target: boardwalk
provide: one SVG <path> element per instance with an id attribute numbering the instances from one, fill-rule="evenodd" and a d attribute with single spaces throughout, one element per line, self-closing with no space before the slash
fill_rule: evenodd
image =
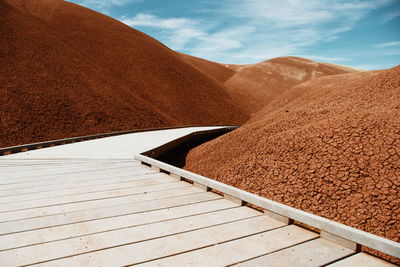
<path id="1" fill-rule="evenodd" d="M 224 266 L 229 265 L 250 266 L 317 266 L 329 264 L 333 266 L 388 266 L 388 263 L 363 253 L 356 253 L 351 242 L 332 242 L 332 238 L 322 238 L 319 234 L 295 225 L 276 216 L 265 214 L 243 205 L 240 200 L 208 191 L 200 184 L 193 184 L 180 180 L 178 176 L 161 172 L 156 168 L 151 168 L 134 159 L 134 154 L 148 150 L 201 128 L 187 128 L 117 136 L 54 147 L 0 157 L 0 266 L 38 265 L 45 266 L 128 266 L 132 265 L 155 266 Z"/>

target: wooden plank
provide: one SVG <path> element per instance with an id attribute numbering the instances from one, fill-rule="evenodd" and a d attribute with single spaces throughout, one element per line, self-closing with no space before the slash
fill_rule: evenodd
<path id="1" fill-rule="evenodd" d="M 70 170 L 78 168 L 89 168 L 114 167 L 123 167 L 140 166 L 136 163 L 130 162 L 107 162 L 109 161 L 84 163 L 80 162 L 72 163 L 65 160 L 60 161 L 58 164 L 50 163 L 52 162 L 35 163 L 23 165 L 24 164 L 15 164 L 7 166 L 2 165 L 0 160 L 0 174 L 4 175 L 8 174 L 10 178 L 15 178 L 23 174 L 29 176 L 36 176 L 32 171 L 33 170 L 40 172 L 47 172 L 52 170 L 56 172 L 64 171 L 70 169 Z M 2 176 L 1 179 L 7 179 L 7 177 Z M 18 171 L 15 173 L 10 171 Z"/>
<path id="2" fill-rule="evenodd" d="M 66 159 L 56 162 L 52 161 L 32 161 L 28 163 L 18 162 L 9 162 L 4 164 L 4 160 L 0 160 L 0 166 L 1 170 L 0 172 L 7 173 L 7 170 L 14 169 L 22 170 L 20 172 L 27 172 L 33 168 L 38 169 L 38 171 L 42 171 L 42 170 L 46 171 L 50 169 L 58 170 L 62 170 L 68 167 L 74 168 L 75 167 L 86 168 L 106 166 L 135 166 L 140 165 L 136 162 L 130 161 L 131 162 L 125 161 L 127 162 L 121 161 L 107 161 L 109 160 L 101 161 L 97 161 L 93 160 L 87 161 L 70 161 Z"/>
<path id="3" fill-rule="evenodd" d="M 323 238 L 335 243 L 352 250 L 355 251 L 359 252 L 361 248 L 362 247 L 358 244 L 352 241 L 348 240 L 336 235 L 329 233 L 325 231 L 321 231 L 320 234 L 321 238 Z"/>
<path id="4" fill-rule="evenodd" d="M 22 184 L 26 183 L 30 183 L 39 181 L 58 180 L 79 179 L 87 176 L 90 177 L 102 175 L 103 176 L 111 176 L 124 173 L 128 174 L 131 172 L 139 170 L 146 169 L 140 166 L 139 166 L 132 166 L 123 168 L 119 167 L 107 168 L 100 168 L 98 167 L 91 170 L 84 170 L 86 171 L 78 170 L 67 170 L 64 172 L 59 172 L 59 173 L 48 171 L 50 172 L 45 173 L 35 176 L 24 176 L 17 178 L 9 177 L 0 181 L 0 185 Z"/>
<path id="5" fill-rule="evenodd" d="M 194 186 L 201 189 L 205 191 L 210 191 L 209 188 L 201 184 L 197 183 L 193 183 L 193 187 Z"/>
<path id="6" fill-rule="evenodd" d="M 93 209 L 118 205 L 128 205 L 137 202 L 171 197 L 175 196 L 202 192 L 196 188 L 191 188 L 190 184 L 185 183 L 181 183 L 174 188 L 167 190 L 152 192 L 145 194 L 137 194 L 126 196 L 89 201 L 65 204 L 61 205 L 22 210 L 6 212 L 0 213 L 0 222 L 4 222 L 13 221 L 38 217 L 49 216 L 59 214 L 63 214 L 76 211 Z"/>
<path id="7" fill-rule="evenodd" d="M 153 166 L 150 167 L 150 168 L 157 171 L 160 171 L 160 168 Z"/>
<path id="8" fill-rule="evenodd" d="M 170 173 L 170 176 L 176 178 L 177 179 L 181 179 L 181 177 L 173 173 Z"/>
<path id="9" fill-rule="evenodd" d="M 174 173 L 186 179 L 200 183 L 220 192 L 227 194 L 257 206 L 263 208 L 313 227 L 331 233 L 359 244 L 387 254 L 391 256 L 398 257 L 400 254 L 400 244 L 392 240 L 378 236 L 328 219 L 323 217 L 300 210 L 262 197 L 208 178 L 176 167 L 140 154 L 135 154 L 135 159 L 158 167 L 171 173 Z"/>
<path id="10" fill-rule="evenodd" d="M 138 194 L 144 194 L 150 192 L 165 190 L 178 187 L 176 186 L 180 184 L 185 182 L 173 181 L 168 183 L 137 187 L 100 192 L 81 194 L 77 195 L 54 197 L 43 199 L 36 200 L 24 201 L 13 203 L 2 204 L 0 207 L 0 212 L 28 209 L 58 205 L 70 203 L 80 202 L 87 201 L 124 196 Z"/>
<path id="11" fill-rule="evenodd" d="M 346 248 L 324 239 L 320 238 L 294 246 L 263 256 L 235 265 L 239 267 L 262 266 L 280 267 L 281 266 L 297 266 L 308 267 L 325 265 L 329 263 L 355 253 L 353 250 Z"/>
<path id="12" fill-rule="evenodd" d="M 3 171 L 1 180 L 6 179 L 10 179 L 33 178 L 39 175 L 52 174 L 60 174 L 79 171 L 85 172 L 90 171 L 103 170 L 109 168 L 115 169 L 120 168 L 122 169 L 127 168 L 136 168 L 142 166 L 134 163 L 99 163 L 87 165 L 88 164 L 69 164 L 66 162 L 62 162 L 64 163 L 59 165 L 49 164 L 46 166 L 37 166 L 33 165 L 28 167 L 23 167 L 19 166 L 11 167 L 6 168 L 2 167 Z"/>
<path id="13" fill-rule="evenodd" d="M 47 179 L 39 179 L 36 181 L 29 181 L 20 183 L 16 182 L 0 185 L 1 188 L 0 191 L 11 189 L 25 188 L 32 187 L 47 185 L 53 185 L 58 183 L 60 184 L 71 183 L 79 181 L 89 180 L 104 179 L 113 179 L 116 177 L 126 177 L 130 175 L 136 175 L 150 173 L 156 173 L 153 171 L 145 171 L 142 169 L 138 169 L 134 171 L 126 171 L 122 170 L 116 171 L 111 171 L 100 173 L 93 172 L 91 173 L 73 173 L 68 175 L 60 176 L 59 177 L 55 175 Z"/>
<path id="14" fill-rule="evenodd" d="M 54 172 L 61 171 L 68 169 L 74 169 L 79 168 L 84 169 L 102 167 L 108 166 L 122 167 L 137 166 L 140 165 L 136 162 L 130 161 L 131 162 L 105 161 L 98 162 L 94 161 L 89 161 L 85 162 L 79 161 L 75 161 L 61 160 L 58 162 L 47 161 L 43 162 L 20 163 L 14 162 L 15 163 L 2 164 L 2 160 L 0 160 L 0 174 L 9 174 L 11 178 L 18 176 L 23 173 L 32 175 L 32 170 L 33 168 L 39 172 L 45 171 L 44 172 L 53 170 Z M 17 173 L 10 173 L 10 170 L 17 170 Z M 8 177 L 1 177 L 6 179 Z"/>
<path id="15" fill-rule="evenodd" d="M 239 205 L 244 205 L 245 203 L 244 201 L 240 199 L 227 194 L 224 194 L 224 198 Z"/>
<path id="16" fill-rule="evenodd" d="M 46 158 L 42 157 L 41 158 L 27 157 L 14 158 L 8 157 L 1 157 L 0 159 L 0 163 L 6 164 L 9 163 L 19 163 L 17 162 L 25 163 L 29 164 L 30 163 L 53 162 L 54 163 L 66 161 L 69 162 L 137 162 L 136 160 L 132 159 L 127 159 L 105 158 L 75 158 L 71 157 L 65 158 L 58 158 L 50 157 Z"/>
<path id="17" fill-rule="evenodd" d="M 103 206 L 98 208 L 86 209 L 65 213 L 58 211 L 57 214 L 52 215 L 0 223 L 0 235 L 32 230 L 61 225 L 92 220 L 141 212 L 155 210 L 171 206 L 182 205 L 184 200 L 183 196 L 193 194 L 199 193 L 199 189 L 190 186 L 185 188 L 184 186 L 171 190 L 162 191 L 140 195 L 130 198 L 128 203 L 125 198 L 124 204 L 120 205 Z"/>
<path id="18" fill-rule="evenodd" d="M 265 209 L 264 212 L 265 215 L 272 218 L 285 223 L 286 224 L 292 224 L 293 222 L 293 220 L 289 218 L 278 214 L 271 211 Z"/>
<path id="19" fill-rule="evenodd" d="M 365 253 L 359 253 L 355 255 L 344 259 L 329 265 L 327 266 L 332 267 L 351 267 L 355 266 L 368 267 L 384 267 L 395 266 L 395 265 L 367 254 Z"/>
<path id="20" fill-rule="evenodd" d="M 95 172 L 96 173 L 103 173 L 108 171 L 112 171 L 125 170 L 127 171 L 144 168 L 142 166 L 136 165 L 119 166 L 115 165 L 106 166 L 102 165 L 98 166 L 92 166 L 89 168 L 74 168 L 67 165 L 62 169 L 55 170 L 51 166 L 44 170 L 38 170 L 37 172 L 35 167 L 32 167 L 29 172 L 20 172 L 17 168 L 11 169 L 8 173 L 4 174 L 2 179 L 0 180 L 0 184 L 6 184 L 12 182 L 17 182 L 34 181 L 40 179 L 48 179 L 54 176 L 61 176 L 75 174 L 79 173 L 84 174 Z"/>
<path id="21" fill-rule="evenodd" d="M 49 161 L 39 162 L 35 162 L 24 164 L 14 163 L 4 164 L 4 160 L 0 160 L 0 179 L 16 178 L 22 176 L 36 176 L 36 174 L 31 172 L 34 170 L 40 172 L 47 172 L 53 170 L 53 172 L 57 172 L 79 168 L 91 168 L 118 167 L 125 168 L 123 167 L 140 166 L 137 162 L 130 161 L 124 162 L 103 160 L 105 161 L 95 161 L 91 160 L 87 162 L 77 161 L 72 162 L 67 160 L 60 160 L 56 163 Z"/>
<path id="22" fill-rule="evenodd" d="M 165 174 L 159 173 L 159 177 L 147 179 L 133 180 L 123 182 L 123 183 L 104 184 L 81 187 L 79 187 L 41 192 L 3 197 L 0 197 L 0 204 L 21 202 L 31 200 L 45 199 L 53 197 L 59 197 L 64 196 L 64 197 L 82 194 L 100 192 L 137 187 L 159 184 L 170 182 L 176 182 L 177 180 Z"/>
<path id="23" fill-rule="evenodd" d="M 5 157 L 0 157 L 0 166 L 6 166 L 13 167 L 11 166 L 24 167 L 36 166 L 39 167 L 44 168 L 47 166 L 61 167 L 66 165 L 75 166 L 88 166 L 99 165 L 106 164 L 104 165 L 121 164 L 133 164 L 138 166 L 139 162 L 135 160 L 121 160 L 103 159 L 101 160 L 92 158 L 82 159 L 74 159 L 70 158 L 58 159 L 38 159 L 20 160 L 14 159 L 6 160 Z"/>
<path id="24" fill-rule="evenodd" d="M 70 179 L 62 180 L 54 179 L 22 183 L 18 183 L 3 185 L 0 186 L 0 192 L 8 192 L 9 190 L 20 189 L 34 188 L 39 187 L 53 185 L 70 185 L 78 182 L 110 180 L 111 181 L 118 178 L 135 177 L 143 175 L 157 174 L 155 171 L 151 171 L 137 170 L 139 171 L 129 172 L 112 173 L 104 174 L 97 174 L 93 173 L 86 175 L 78 175 L 74 174 L 74 179 Z"/>
<path id="25" fill-rule="evenodd" d="M 119 176 L 119 175 L 112 179 L 103 179 L 81 180 L 73 181 L 66 183 L 60 183 L 31 187 L 27 187 L 19 188 L 4 190 L 0 190 L 0 197 L 17 195 L 21 195 L 41 192 L 52 191 L 63 189 L 68 189 L 91 186 L 110 184 L 127 182 L 135 180 L 140 180 L 152 178 L 154 176 L 146 176 L 149 174 L 154 174 L 146 171 L 142 171 L 137 173 L 125 176 Z"/>
<path id="26" fill-rule="evenodd" d="M 29 250 L 16 254 L 11 250 L 6 254 L 0 253 L 0 260 L 4 260 L 4 265 L 18 265 L 32 262 L 32 256 L 37 261 L 50 258 L 60 257 L 60 255 L 65 255 L 65 251 L 69 248 L 76 248 L 76 254 L 85 251 L 85 247 L 89 245 L 92 249 L 102 247 L 121 242 L 120 238 L 124 238 L 125 241 L 130 243 L 125 245 L 65 258 L 55 261 L 43 263 L 43 266 L 122 266 L 141 262 L 203 247 L 269 230 L 280 226 L 282 224 L 263 216 L 259 216 L 247 219 L 243 219 L 253 214 L 239 215 L 229 211 L 223 212 L 217 212 L 213 214 L 201 215 L 202 219 L 196 216 L 185 218 L 132 228 L 130 233 L 124 232 L 120 235 L 115 235 L 108 233 L 98 234 L 105 239 L 101 239 L 92 235 L 92 239 L 83 242 L 71 243 L 65 242 L 61 249 L 55 249 L 51 247 L 47 249 Z M 160 237 L 162 238 L 151 239 L 149 238 Z M 231 221 L 243 218 L 238 221 Z M 252 210 L 248 208 L 244 210 Z M 191 231 L 181 233 L 183 231 Z"/>
<path id="27" fill-rule="evenodd" d="M 8 166 L 2 165 L 0 160 L 0 180 L 28 176 L 34 177 L 36 172 L 41 173 L 53 172 L 54 173 L 63 172 L 66 170 L 90 170 L 94 168 L 114 167 L 126 168 L 124 167 L 140 166 L 136 163 L 132 162 L 123 162 L 125 163 L 117 162 L 95 162 L 85 163 L 77 162 L 71 163 L 67 161 L 61 161 L 57 164 L 47 162 L 42 164 L 34 163 L 27 165 L 19 164 L 15 164 Z M 35 170 L 35 173 L 32 173 L 32 170 Z"/>
<path id="28" fill-rule="evenodd" d="M 236 205 L 222 199 L 221 196 L 211 193 L 199 193 L 178 198 L 174 198 L 174 202 L 169 201 L 165 203 L 160 202 L 159 210 L 148 211 L 120 216 L 82 222 L 30 231 L 0 236 L 0 251 L 3 250 L 44 243 L 57 240 L 65 239 L 102 232 L 147 224 L 189 216 L 225 209 L 237 207 Z"/>
<path id="29" fill-rule="evenodd" d="M 100 233 L 63 240 L 5 251 L 0 252 L 0 259 L 3 259 L 6 265 L 21 265 L 64 257 L 112 247 L 146 240 L 196 229 L 214 225 L 252 217 L 259 215 L 257 212 L 252 211 L 248 209 L 232 209 L 219 211 L 155 223 Z"/>
<path id="30" fill-rule="evenodd" d="M 197 250 L 192 251 L 174 256 L 148 262 L 141 266 L 176 266 L 180 265 L 187 266 L 224 266 L 252 258 L 303 242 L 309 240 L 318 236 L 318 235 L 310 231 L 304 229 L 297 226 L 292 225 L 276 229 L 271 231 L 242 238 L 228 242 Z M 300 265 L 288 265 L 284 264 L 283 266 L 302 266 Z"/>

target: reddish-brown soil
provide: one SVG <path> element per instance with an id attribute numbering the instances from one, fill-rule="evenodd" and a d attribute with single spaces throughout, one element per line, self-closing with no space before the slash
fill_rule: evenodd
<path id="1" fill-rule="evenodd" d="M 190 152 L 187 159 L 186 169 L 265 197 L 399 242 L 400 238 L 400 99 L 400 66 L 388 70 L 345 74 L 319 78 L 294 87 L 271 102 L 242 127 L 228 134 L 200 146 Z"/>
<path id="2" fill-rule="evenodd" d="M 234 105 L 232 99 L 221 85 L 190 65 L 174 52 L 152 38 L 113 19 L 74 4 L 58 0 L 0 0 L 0 132 L 0 147 L 45 140 L 104 132 L 137 128 L 190 124 L 241 124 L 248 118 L 245 112 Z"/>
<path id="3" fill-rule="evenodd" d="M 182 53 L 178 53 L 184 60 L 205 74 L 214 79 L 220 83 L 223 84 L 237 72 L 230 65 L 214 62 L 200 58 L 188 55 Z"/>
<path id="4" fill-rule="evenodd" d="M 290 88 L 301 83 L 320 77 L 359 71 L 345 66 L 327 63 L 318 63 L 314 61 L 297 57 L 284 57 L 274 58 L 260 63 L 245 65 L 233 65 L 221 64 L 185 55 L 184 59 L 203 72 L 213 78 L 222 83 L 235 101 L 236 104 L 250 113 L 256 112 Z"/>
<path id="5" fill-rule="evenodd" d="M 190 170 L 274 200 L 400 242 L 400 191 L 400 67 L 383 71 L 361 72 L 349 68 L 292 57 L 277 58 L 251 65 L 225 65 L 173 52 L 154 39 L 111 18 L 70 3 L 59 0 L 0 0 L 0 147 L 66 137 L 137 128 L 190 124 L 241 124 L 249 118 L 247 114 L 260 110 L 243 127 L 194 149 L 188 155 L 186 168 Z"/>

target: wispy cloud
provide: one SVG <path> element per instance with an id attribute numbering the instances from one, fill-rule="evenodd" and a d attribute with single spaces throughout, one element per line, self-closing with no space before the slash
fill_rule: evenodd
<path id="1" fill-rule="evenodd" d="M 307 58 L 313 60 L 324 62 L 343 62 L 348 61 L 351 59 L 344 57 L 331 57 L 325 56 L 311 55 L 305 54 L 307 55 L 299 55 L 302 57 Z"/>
<path id="2" fill-rule="evenodd" d="M 80 5 L 105 13 L 109 13 L 110 11 L 109 9 L 113 7 L 119 7 L 124 6 L 131 3 L 141 1 L 139 0 L 70 0 L 68 1 L 74 2 Z"/>
<path id="3" fill-rule="evenodd" d="M 384 15 L 383 16 L 381 22 L 383 23 L 387 23 L 397 18 L 398 17 L 400 17 L 400 8 L 398 8 Z"/>
<path id="4" fill-rule="evenodd" d="M 382 43 L 375 45 L 375 47 L 380 48 L 392 47 L 396 46 L 400 46 L 400 41 L 393 41 L 395 42 L 390 42 Z"/>
<path id="5" fill-rule="evenodd" d="M 355 68 L 365 70 L 379 70 L 384 69 L 391 68 L 397 65 L 395 64 L 366 64 L 364 65 L 358 65 L 352 66 Z"/>
<path id="6" fill-rule="evenodd" d="M 165 18 L 165 19 L 149 14 L 144 14 L 140 13 L 130 18 L 122 18 L 121 21 L 126 24 L 132 26 L 141 26 L 156 27 L 168 29 L 179 29 L 185 27 L 192 27 L 198 23 L 197 21 L 187 18 Z"/>
<path id="7" fill-rule="evenodd" d="M 327 61 L 340 62 L 348 59 L 341 57 L 324 57 L 316 55 L 309 55 L 307 48 L 318 43 L 329 42 L 339 38 L 345 32 L 350 30 L 371 11 L 391 3 L 394 0 L 350 0 L 345 2 L 334 0 L 321 1 L 317 0 L 309 0 L 305 1 L 299 0 L 221 0 L 220 8 L 211 11 L 217 19 L 211 24 L 200 17 L 196 19 L 185 17 L 160 17 L 153 14 L 139 13 L 132 17 L 121 17 L 121 21 L 133 27 L 137 27 L 146 32 L 146 28 L 159 29 L 158 38 L 173 49 L 209 59 L 219 61 L 227 61 L 237 63 L 248 63 L 278 56 L 307 54 L 311 58 Z"/>
<path id="8" fill-rule="evenodd" d="M 252 18 L 261 22 L 268 22 L 275 27 L 286 28 L 290 28 L 302 26 L 309 27 L 314 27 L 322 24 L 339 22 L 343 24 L 358 20 L 371 10 L 391 2 L 391 0 L 363 1 L 354 0 L 345 2 L 328 0 L 327 1 L 311 0 L 306 1 L 290 0 L 271 0 L 267 1 L 261 0 L 252 0 L 244 1 L 236 0 L 232 8 L 229 12 L 247 18 Z"/>
<path id="9" fill-rule="evenodd" d="M 380 24 L 383 28 L 385 23 L 393 20 L 400 16 L 400 10 L 396 0 L 237 0 L 198 0 L 191 2 L 183 1 L 172 4 L 159 0 L 68 0 L 101 12 L 113 17 L 156 38 L 174 50 L 216 61 L 230 63 L 251 63 L 279 56 L 297 55 L 320 61 L 337 63 L 344 62 L 349 65 L 359 52 L 358 58 L 366 58 L 376 55 L 389 58 L 400 55 L 400 50 L 397 42 L 382 43 L 374 45 L 370 43 L 361 45 L 364 49 L 349 47 L 349 35 L 344 33 L 355 30 L 368 19 L 369 23 Z M 343 36 L 346 36 L 346 48 L 334 46 L 344 40 Z M 390 11 L 384 15 L 372 11 L 384 8 Z M 372 54 L 371 49 L 377 50 Z M 356 35 L 350 38 L 356 39 Z"/>
<path id="10" fill-rule="evenodd" d="M 129 18 L 127 17 L 122 17 L 120 21 L 130 26 L 135 27 L 150 27 L 155 28 L 162 29 L 166 44 L 177 50 L 184 49 L 187 43 L 192 40 L 195 39 L 205 38 L 207 35 L 206 30 L 203 25 L 200 24 L 200 22 L 189 18 L 161 18 L 151 14 L 145 14 L 141 13 Z"/>
<path id="11" fill-rule="evenodd" d="M 214 28 L 220 26 L 217 24 L 211 24 L 204 21 L 187 18 L 163 18 L 150 14 L 139 13 L 132 17 L 124 17 L 120 18 L 120 21 L 130 26 L 135 27 L 140 29 L 148 27 L 153 28 L 160 29 L 159 36 L 164 38 L 163 42 L 173 49 L 178 50 L 190 49 L 190 53 L 202 57 L 210 56 L 210 54 L 218 54 L 229 50 L 242 48 L 244 45 L 244 41 L 250 34 L 255 32 L 255 28 L 250 26 L 226 27 L 215 32 Z"/>

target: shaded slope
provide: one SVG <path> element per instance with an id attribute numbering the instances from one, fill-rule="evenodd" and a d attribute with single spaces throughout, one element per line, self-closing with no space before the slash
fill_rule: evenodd
<path id="1" fill-rule="evenodd" d="M 43 140 L 95 133 L 144 127 L 190 124 L 238 124 L 246 120 L 246 114 L 232 103 L 231 98 L 219 84 L 185 62 L 174 52 L 150 37 L 108 17 L 71 3 L 58 0 L 33 1 L 11 0 L 7 2 L 0 0 L 0 33 L 2 37 L 0 42 L 0 93 L 1 101 L 0 116 L 2 130 L 0 134 L 0 147 Z"/>
<path id="2" fill-rule="evenodd" d="M 184 59 L 208 75 L 214 78 L 223 84 L 235 99 L 238 103 L 242 103 L 242 107 L 249 112 L 254 112 L 259 110 L 275 98 L 285 92 L 290 88 L 301 83 L 320 77 L 326 76 L 361 71 L 349 67 L 327 63 L 318 63 L 314 61 L 297 57 L 284 57 L 274 58 L 260 63 L 244 65 L 225 65 L 185 55 Z"/>
<path id="3" fill-rule="evenodd" d="M 297 86 L 272 102 L 241 128 L 192 150 L 188 156 L 186 169 L 205 175 L 212 178 L 277 201 L 396 241 L 400 241 L 400 230 L 397 225 L 400 220 L 400 120 L 400 66 L 388 70 L 347 74 L 320 78 Z"/>
<path id="4" fill-rule="evenodd" d="M 182 53 L 177 52 L 183 59 L 196 68 L 207 75 L 219 82 L 223 84 L 225 82 L 236 73 L 236 71 L 230 67 L 230 65 L 214 62 L 200 58 L 188 55 Z"/>

